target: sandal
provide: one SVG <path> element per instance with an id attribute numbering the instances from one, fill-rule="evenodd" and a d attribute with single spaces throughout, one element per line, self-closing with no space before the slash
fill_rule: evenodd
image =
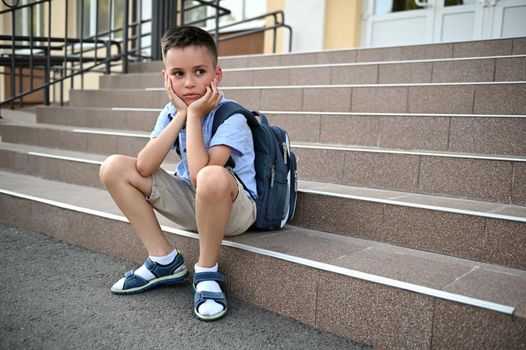
<path id="1" fill-rule="evenodd" d="M 211 292 L 207 291 L 197 292 L 196 287 L 199 282 L 206 281 L 215 281 L 219 283 L 224 283 L 224 275 L 218 272 L 203 272 L 201 273 L 195 273 L 193 279 L 193 283 L 192 287 L 194 295 L 194 313 L 196 317 L 200 320 L 205 321 L 212 321 L 217 320 L 221 318 L 226 314 L 227 310 L 227 303 L 225 295 L 223 292 Z M 207 316 L 203 315 L 198 312 L 198 308 L 207 300 L 213 300 L 219 304 L 223 306 L 223 310 L 215 315 Z"/>
<path id="2" fill-rule="evenodd" d="M 189 275 L 188 271 L 184 263 L 184 259 L 181 253 L 179 251 L 178 254 L 172 263 L 164 265 L 154 262 L 148 257 L 143 265 L 156 277 L 148 281 L 137 275 L 135 275 L 133 270 L 126 272 L 124 276 L 125 277 L 124 284 L 122 289 L 117 289 L 111 288 L 111 292 L 115 294 L 132 294 L 144 292 L 160 285 L 169 285 L 181 283 L 187 279 Z"/>

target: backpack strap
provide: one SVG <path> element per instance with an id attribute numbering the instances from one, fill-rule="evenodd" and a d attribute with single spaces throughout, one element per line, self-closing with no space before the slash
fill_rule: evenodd
<path id="1" fill-rule="evenodd" d="M 230 117 L 235 114 L 240 114 L 244 115 L 250 128 L 252 129 L 253 125 L 257 125 L 258 121 L 257 120 L 252 113 L 237 103 L 232 101 L 229 101 L 222 104 L 215 112 L 212 127 L 211 137 L 213 137 L 220 126 Z M 233 169 L 237 166 L 231 156 L 225 165 Z"/>

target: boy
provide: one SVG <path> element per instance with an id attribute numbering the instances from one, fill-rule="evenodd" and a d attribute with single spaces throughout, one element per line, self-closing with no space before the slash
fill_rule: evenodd
<path id="1" fill-rule="evenodd" d="M 231 116 L 217 130 L 213 138 L 211 132 L 214 113 L 218 106 L 227 101 L 217 89 L 223 73 L 217 62 L 217 50 L 212 37 L 204 30 L 194 27 L 180 27 L 167 30 L 161 41 L 164 67 L 162 71 L 165 89 L 170 101 L 161 112 L 148 144 L 141 150 L 136 158 L 113 154 L 101 165 L 100 178 L 116 203 L 129 220 L 147 249 L 149 255 L 144 264 L 136 270 L 127 272 L 110 290 L 117 294 L 128 294 L 141 292 L 162 284 L 176 284 L 184 281 L 189 276 L 181 253 L 174 249 L 163 234 L 154 213 L 153 208 L 186 229 L 199 232 L 199 257 L 195 267 L 193 286 L 195 292 L 194 303 L 194 313 L 200 320 L 214 320 L 223 316 L 227 310 L 226 299 L 218 283 L 225 279 L 218 271 L 217 262 L 221 243 L 224 235 L 237 235 L 246 231 L 256 220 L 256 206 L 253 198 L 257 198 L 252 134 L 245 119 L 241 114 Z M 182 157 L 174 176 L 159 167 L 177 140 Z M 234 162 L 235 168 L 224 168 L 230 157 Z"/>

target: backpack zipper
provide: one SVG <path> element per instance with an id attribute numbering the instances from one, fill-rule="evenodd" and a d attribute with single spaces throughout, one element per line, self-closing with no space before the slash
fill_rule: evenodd
<path id="1" fill-rule="evenodd" d="M 287 143 L 285 142 L 282 143 L 283 150 L 283 154 L 284 164 L 287 165 Z"/>
<path id="2" fill-rule="evenodd" d="M 270 186 L 273 187 L 274 187 L 275 174 L 276 170 L 275 169 L 275 165 L 273 165 L 271 169 L 271 181 Z"/>

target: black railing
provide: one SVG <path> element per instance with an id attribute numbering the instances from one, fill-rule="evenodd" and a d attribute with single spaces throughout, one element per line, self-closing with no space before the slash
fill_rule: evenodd
<path id="1" fill-rule="evenodd" d="M 80 88 L 84 88 L 84 74 L 90 72 L 106 74 L 128 72 L 128 63 L 156 59 L 160 51 L 158 39 L 167 28 L 173 25 L 202 25 L 212 20 L 214 24 L 210 31 L 218 43 L 260 32 L 273 31 L 273 52 L 276 53 L 277 30 L 284 27 L 289 33 L 289 52 L 292 44 L 292 28 L 285 24 L 283 11 L 278 11 L 220 26 L 220 18 L 231 13 L 228 9 L 220 6 L 220 0 L 151 0 L 159 13 L 144 17 L 142 0 L 65 0 L 65 13 L 63 32 L 61 36 L 52 34 L 59 29 L 51 23 L 57 19 L 52 10 L 52 0 L 29 0 L 22 3 L 18 0 L 9 1 L 1 0 L 5 8 L 0 11 L 0 22 L 11 20 L 11 34 L 0 34 L 0 67 L 4 67 L 4 71 L 0 72 L 2 80 L 9 80 L 9 94 L 6 90 L 0 106 L 8 105 L 13 108 L 17 100 L 22 107 L 27 96 L 39 91 L 43 91 L 43 101 L 47 106 L 51 101 L 51 88 L 53 87 L 53 102 L 64 103 L 64 85 L 68 79 L 72 90 L 80 82 Z M 241 24 L 263 20 L 270 17 L 274 20 L 272 24 L 238 31 L 234 33 L 220 36 L 219 33 Z M 76 1 L 78 10 L 75 16 L 77 28 L 76 35 L 70 35 L 70 22 L 69 13 L 71 1 Z M 202 17 L 187 19 L 189 15 L 202 8 L 213 9 L 213 15 L 206 14 Z M 105 18 L 100 14 L 101 2 L 107 6 L 107 28 L 100 29 L 100 22 Z M 86 17 L 93 18 L 89 25 L 95 24 L 89 33 L 85 33 Z M 40 14 L 44 19 L 39 27 L 35 29 L 35 14 Z M 91 5 L 90 16 L 86 16 L 85 4 Z M 59 97 L 55 97 L 57 85 L 60 90 Z M 42 71 L 41 78 L 35 73 Z M 77 75 L 81 79 L 74 79 Z"/>

